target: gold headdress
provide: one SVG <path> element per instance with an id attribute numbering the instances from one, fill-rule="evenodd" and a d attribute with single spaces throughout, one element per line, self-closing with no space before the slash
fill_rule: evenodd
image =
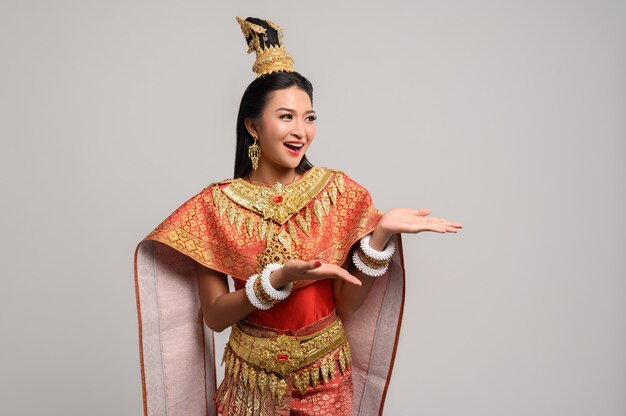
<path id="1" fill-rule="evenodd" d="M 279 26 L 267 20 L 253 19 L 261 21 L 268 25 L 267 29 L 260 24 L 253 23 L 250 17 L 244 20 L 237 16 L 236 18 L 239 23 L 248 44 L 248 54 L 254 50 L 256 53 L 256 61 L 251 69 L 257 74 L 257 78 L 270 73 L 282 71 L 287 72 L 295 72 L 292 67 L 294 60 L 289 54 L 282 43 L 283 31 Z M 277 44 L 269 44 L 268 29 L 276 31 Z"/>

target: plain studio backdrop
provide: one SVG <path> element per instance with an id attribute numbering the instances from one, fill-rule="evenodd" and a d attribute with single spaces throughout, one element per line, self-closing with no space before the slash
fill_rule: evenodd
<path id="1" fill-rule="evenodd" d="M 460 233 L 405 235 L 406 300 L 401 337 L 385 408 L 385 415 L 623 416 L 626 412 L 626 186 L 626 4 L 622 1 L 319 1 L 309 2 L 113 1 L 0 1 L 0 117 L 2 196 L 2 274 L 0 290 L 0 415 L 142 415 L 137 321 L 132 262 L 135 245 L 176 208 L 211 182 L 233 176 L 236 113 L 243 91 L 256 75 L 235 15 L 268 18 L 283 27 L 285 45 L 295 59 L 295 68 L 314 83 L 318 133 L 308 155 L 316 165 L 342 169 L 369 190 L 379 210 L 395 207 L 431 208 L 432 215 L 463 223 Z M 218 334 L 218 355 L 229 333 Z"/>

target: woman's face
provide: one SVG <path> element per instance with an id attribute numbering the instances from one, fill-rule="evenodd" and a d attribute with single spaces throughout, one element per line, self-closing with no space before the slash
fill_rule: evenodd
<path id="1" fill-rule="evenodd" d="M 316 116 L 307 93 L 296 86 L 285 89 L 277 90 L 272 93 L 263 110 L 260 120 L 253 125 L 246 123 L 248 129 L 253 136 L 256 134 L 261 148 L 261 156 L 258 165 L 269 164 L 276 168 L 296 168 L 313 140 L 316 132 L 315 120 Z"/>

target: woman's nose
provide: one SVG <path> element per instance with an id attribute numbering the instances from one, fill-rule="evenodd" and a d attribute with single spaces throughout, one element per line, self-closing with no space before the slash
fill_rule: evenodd
<path id="1" fill-rule="evenodd" d="M 304 126 L 303 128 L 302 122 L 298 121 L 296 121 L 293 129 L 292 132 L 293 135 L 301 139 L 303 139 L 305 135 Z"/>

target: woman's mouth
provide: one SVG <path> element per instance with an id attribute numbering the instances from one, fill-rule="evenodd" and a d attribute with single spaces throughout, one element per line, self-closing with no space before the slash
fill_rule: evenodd
<path id="1" fill-rule="evenodd" d="M 289 142 L 288 143 L 284 143 L 284 145 L 291 154 L 295 155 L 299 155 L 299 154 L 303 147 L 303 143 Z"/>

